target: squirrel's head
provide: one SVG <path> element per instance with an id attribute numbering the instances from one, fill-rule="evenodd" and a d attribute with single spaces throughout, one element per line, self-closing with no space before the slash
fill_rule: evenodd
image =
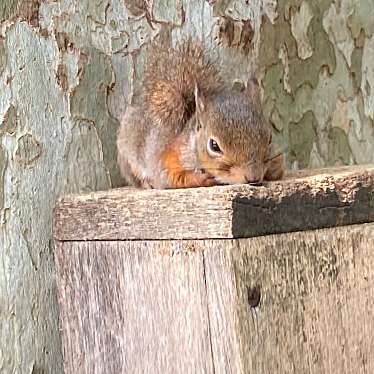
<path id="1" fill-rule="evenodd" d="M 228 184 L 248 183 L 258 184 L 263 181 L 270 155 L 270 150 L 272 139 L 272 130 L 263 117 L 259 101 L 259 90 L 256 80 L 251 80 L 245 92 L 222 92 L 207 99 L 199 94 L 198 87 L 195 91 L 196 109 L 196 142 L 198 161 L 202 169 L 216 178 L 219 183 Z"/>

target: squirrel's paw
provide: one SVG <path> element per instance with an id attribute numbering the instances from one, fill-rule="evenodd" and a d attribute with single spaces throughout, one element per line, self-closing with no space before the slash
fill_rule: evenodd
<path id="1" fill-rule="evenodd" d="M 202 175 L 201 183 L 201 187 L 210 187 L 215 186 L 219 184 L 216 179 L 208 174 L 202 174 L 201 177 Z"/>
<path id="2" fill-rule="evenodd" d="M 284 156 L 285 155 L 281 154 L 276 157 L 272 159 L 269 163 L 265 174 L 264 179 L 268 181 L 273 181 L 282 179 L 284 175 L 285 171 L 284 158 Z"/>
<path id="3" fill-rule="evenodd" d="M 173 173 L 169 173 L 169 188 L 189 188 L 206 187 L 210 187 L 218 184 L 214 177 L 208 174 L 199 171 L 185 170 L 181 170 L 175 171 L 174 169 Z"/>
<path id="4" fill-rule="evenodd" d="M 194 172 L 188 173 L 186 176 L 185 183 L 187 187 L 210 187 L 214 186 L 218 184 L 215 178 L 209 174 L 202 171 L 196 171 Z"/>

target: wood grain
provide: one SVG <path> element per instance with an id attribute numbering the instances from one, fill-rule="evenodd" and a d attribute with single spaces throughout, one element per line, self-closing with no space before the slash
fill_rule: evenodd
<path id="1" fill-rule="evenodd" d="M 374 235 L 374 224 L 368 224 L 308 232 L 287 234 L 248 239 L 205 242 L 205 258 L 210 322 L 215 374 L 270 373 L 307 374 L 335 373 L 344 374 L 374 373 L 374 305 L 372 301 L 374 297 L 374 253 L 373 249 Z M 248 290 L 253 291 L 257 286 L 261 297 L 258 307 L 251 306 L 248 301 Z"/>
<path id="2" fill-rule="evenodd" d="M 305 232 L 274 235 L 248 239 L 173 241 L 58 243 L 56 255 L 61 323 L 63 337 L 65 374 L 152 373 L 266 374 L 271 373 L 304 374 L 338 373 L 343 374 L 374 373 L 374 303 L 374 270 L 374 223 Z M 249 304 L 248 291 L 257 287 L 260 296 L 258 306 L 254 302 L 253 292 Z"/>
<path id="3" fill-rule="evenodd" d="M 71 195 L 63 197 L 59 200 L 54 212 L 54 238 L 63 241 L 95 240 L 198 239 L 231 238 L 251 237 L 261 235 L 322 228 L 370 222 L 374 221 L 374 164 L 328 169 L 300 171 L 291 174 L 283 181 L 270 183 L 263 187 L 254 187 L 243 185 L 174 190 L 149 190 L 119 189 L 82 195 Z"/>
<path id="4" fill-rule="evenodd" d="M 70 243 L 57 243 L 56 254 L 61 328 L 63 341 L 65 374 L 112 374 L 131 373 L 138 374 L 212 373 L 212 359 L 207 311 L 207 305 L 202 253 L 184 249 L 172 243 L 162 243 L 155 245 L 145 242 Z"/>

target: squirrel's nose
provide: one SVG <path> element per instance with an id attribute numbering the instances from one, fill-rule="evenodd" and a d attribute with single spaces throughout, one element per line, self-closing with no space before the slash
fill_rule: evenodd
<path id="1" fill-rule="evenodd" d="M 246 180 L 249 185 L 256 186 L 262 186 L 263 184 L 260 179 L 250 178 L 246 178 Z"/>

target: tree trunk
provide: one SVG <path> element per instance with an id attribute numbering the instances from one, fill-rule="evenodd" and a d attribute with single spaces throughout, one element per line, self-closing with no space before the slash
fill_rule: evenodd
<path id="1" fill-rule="evenodd" d="M 8 374 L 19 373 L 61 373 L 61 355 L 55 298 L 54 267 L 51 251 L 51 216 L 56 197 L 62 193 L 106 189 L 121 183 L 116 165 L 115 136 L 119 121 L 128 103 L 138 100 L 141 77 L 149 41 L 157 35 L 172 43 L 184 35 L 191 35 L 203 39 L 208 46 L 219 46 L 217 57 L 228 83 L 240 85 L 245 82 L 250 70 L 255 70 L 264 88 L 264 109 L 274 128 L 275 138 L 287 151 L 287 164 L 293 168 L 355 163 L 374 162 L 374 74 L 371 68 L 374 46 L 374 10 L 371 0 L 342 0 L 338 5 L 332 0 L 314 2 L 298 0 L 212 0 L 146 0 L 1 0 L 0 5 L 0 323 L 0 372 Z"/>

